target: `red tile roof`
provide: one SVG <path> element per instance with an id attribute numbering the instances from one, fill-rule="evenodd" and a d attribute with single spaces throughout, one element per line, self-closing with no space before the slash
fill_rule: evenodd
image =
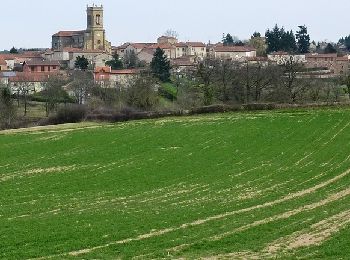
<path id="1" fill-rule="evenodd" d="M 124 69 L 122 70 L 112 70 L 111 73 L 112 74 L 124 75 L 124 74 L 128 75 L 133 74 L 138 74 L 140 71 L 137 69 Z"/>
<path id="2" fill-rule="evenodd" d="M 52 73 L 38 72 L 16 72 L 16 76 L 8 78 L 9 82 L 44 82 L 48 81 L 49 77 L 56 74 Z"/>
<path id="3" fill-rule="evenodd" d="M 35 59 L 25 62 L 26 65 L 31 66 L 60 66 L 60 63 L 57 61 L 50 61 L 44 60 Z"/>
<path id="4" fill-rule="evenodd" d="M 156 48 L 165 49 L 175 49 L 174 45 L 172 45 L 168 43 L 163 43 L 165 44 L 154 44 L 148 47 L 148 48 L 153 49 L 158 49 Z"/>
<path id="5" fill-rule="evenodd" d="M 94 73 L 111 73 L 112 69 L 111 71 L 111 67 L 107 66 L 103 66 L 105 67 L 96 67 L 94 71 Z"/>

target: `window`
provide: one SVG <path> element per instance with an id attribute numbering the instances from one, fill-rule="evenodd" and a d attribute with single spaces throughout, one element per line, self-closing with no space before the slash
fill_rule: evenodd
<path id="1" fill-rule="evenodd" d="M 30 68 L 33 73 L 34 71 L 34 66 L 31 66 Z"/>
<path id="2" fill-rule="evenodd" d="M 43 66 L 41 66 L 41 70 L 42 72 L 45 71 L 45 67 Z"/>
<path id="3" fill-rule="evenodd" d="M 54 71 L 56 68 L 56 66 L 55 66 L 52 67 Z"/>
<path id="4" fill-rule="evenodd" d="M 101 21 L 100 20 L 100 16 L 98 13 L 96 16 L 96 25 L 100 25 Z"/>

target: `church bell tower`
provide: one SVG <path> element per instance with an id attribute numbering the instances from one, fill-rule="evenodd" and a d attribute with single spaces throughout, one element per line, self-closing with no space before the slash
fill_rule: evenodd
<path id="1" fill-rule="evenodd" d="M 105 32 L 103 24 L 103 6 L 91 5 L 93 6 L 87 6 L 87 27 L 85 35 L 85 49 L 92 50 L 106 50 L 106 43 Z"/>

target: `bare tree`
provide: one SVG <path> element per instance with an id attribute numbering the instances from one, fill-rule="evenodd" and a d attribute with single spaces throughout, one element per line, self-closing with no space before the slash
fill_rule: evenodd
<path id="1" fill-rule="evenodd" d="M 176 30 L 168 29 L 164 34 L 164 36 L 178 38 L 179 36 L 178 32 L 174 31 Z"/>
<path id="2" fill-rule="evenodd" d="M 10 127 L 12 123 L 12 122 L 16 117 L 16 108 L 13 104 L 12 98 L 11 96 L 11 92 L 9 88 L 5 86 L 0 86 L 0 127 Z"/>

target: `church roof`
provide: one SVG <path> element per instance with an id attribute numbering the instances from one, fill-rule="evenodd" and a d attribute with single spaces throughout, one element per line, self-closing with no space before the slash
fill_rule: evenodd
<path id="1" fill-rule="evenodd" d="M 85 30 L 82 30 L 78 31 L 60 31 L 52 36 L 61 37 L 71 37 L 76 35 L 80 35 L 85 33 Z"/>

